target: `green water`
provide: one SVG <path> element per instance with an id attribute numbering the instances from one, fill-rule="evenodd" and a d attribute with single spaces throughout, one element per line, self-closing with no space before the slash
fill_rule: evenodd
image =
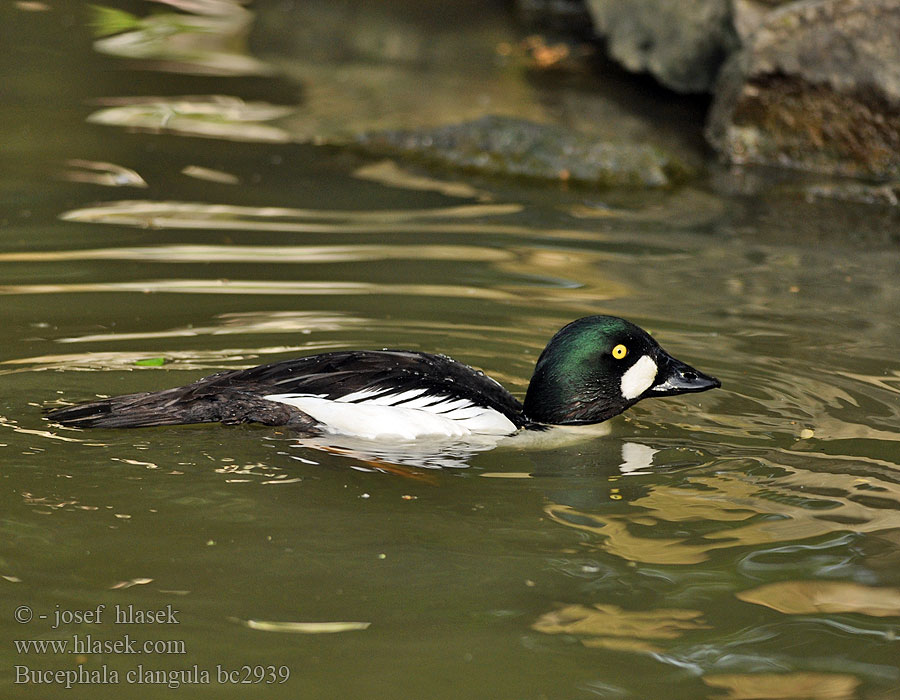
<path id="1" fill-rule="evenodd" d="M 140 71 L 95 53 L 78 3 L 31 13 L 9 2 L 0 14 L 9 38 L 7 98 L 0 111 L 3 219 L 0 228 L 0 479 L 0 683 L 3 697 L 600 698 L 892 698 L 900 696 L 900 445 L 898 218 L 894 211 L 755 191 L 747 182 L 773 174 L 716 173 L 697 187 L 662 193 L 605 193 L 400 170 L 429 181 L 363 176 L 376 161 L 312 145 L 202 138 L 86 123 L 101 97 L 234 93 L 278 103 L 283 87 L 275 78 L 222 78 Z M 551 334 L 572 318 L 593 313 L 615 313 L 643 325 L 676 356 L 723 380 L 715 392 L 645 402 L 610 422 L 610 435 L 550 450 L 507 448 L 449 455 L 445 467 L 413 457 L 387 462 L 359 447 L 328 451 L 273 428 L 199 426 L 127 431 L 59 429 L 41 420 L 42 405 L 175 386 L 211 373 L 334 348 L 399 347 L 443 352 L 482 369 L 522 397 L 536 357 Z M 124 640 L 168 642 L 141 654 L 24 649 L 23 640 Z M 82 181 L 104 169 L 100 162 L 133 169 L 148 186 L 111 186 Z M 115 607 L 173 612 L 155 624 L 116 624 Z M 290 48 L 262 32 L 253 36 L 270 62 L 290 62 Z M 80 668 L 89 680 L 70 688 L 45 672 Z M 365 623 L 323 629 L 295 623 Z M 57 612 L 83 617 L 54 627 Z M 271 9 L 264 30 L 281 17 Z"/>

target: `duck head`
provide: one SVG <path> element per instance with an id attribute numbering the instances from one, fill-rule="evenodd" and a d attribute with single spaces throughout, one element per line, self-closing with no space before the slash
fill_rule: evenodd
<path id="1" fill-rule="evenodd" d="M 529 420 L 550 425 L 599 423 L 619 414 L 642 399 L 703 391 L 721 386 L 719 380 L 703 373 L 670 355 L 643 329 L 619 317 L 597 315 L 579 319 L 562 328 L 550 341 L 538 359 L 524 402 L 524 413 Z"/>

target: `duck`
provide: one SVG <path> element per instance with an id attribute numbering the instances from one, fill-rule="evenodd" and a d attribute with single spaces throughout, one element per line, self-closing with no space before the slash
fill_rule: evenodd
<path id="1" fill-rule="evenodd" d="M 603 423 L 644 399 L 698 392 L 720 387 L 722 382 L 669 355 L 643 328 L 617 316 L 593 315 L 574 320 L 558 331 L 540 354 L 523 401 L 481 371 L 443 355 L 409 350 L 353 350 L 328 352 L 266 364 L 247 369 L 220 372 L 180 387 L 110 397 L 48 410 L 46 418 L 56 424 L 76 428 L 133 428 L 207 423 L 281 425 L 303 436 L 351 436 L 364 439 L 413 441 L 433 437 L 460 439 L 481 436 L 504 436 L 562 426 L 582 426 Z"/>

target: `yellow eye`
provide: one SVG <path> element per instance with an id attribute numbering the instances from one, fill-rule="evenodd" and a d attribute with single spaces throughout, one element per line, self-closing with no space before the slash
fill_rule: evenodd
<path id="1" fill-rule="evenodd" d="M 615 359 L 622 359 L 626 356 L 628 351 L 625 345 L 621 344 L 617 344 L 612 350 L 612 354 Z"/>

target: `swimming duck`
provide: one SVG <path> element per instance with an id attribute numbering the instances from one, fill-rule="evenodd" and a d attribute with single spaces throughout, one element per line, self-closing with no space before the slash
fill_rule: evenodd
<path id="1" fill-rule="evenodd" d="M 212 375 L 188 385 L 159 391 L 123 395 L 51 410 L 47 419 L 66 426 L 122 428 L 218 422 L 225 424 L 255 423 L 289 427 L 308 435 L 350 435 L 364 438 L 413 440 L 427 436 L 458 438 L 481 435 L 509 435 L 520 430 L 599 423 L 621 413 L 641 399 L 704 391 L 721 386 L 719 381 L 670 356 L 645 330 L 619 317 L 596 315 L 573 321 L 556 333 L 540 355 L 523 403 L 484 373 L 443 355 L 400 350 L 330 352 Z"/>

